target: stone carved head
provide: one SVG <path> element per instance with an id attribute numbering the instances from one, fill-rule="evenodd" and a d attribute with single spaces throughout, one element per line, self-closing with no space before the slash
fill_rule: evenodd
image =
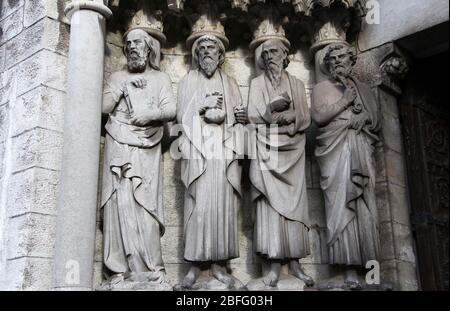
<path id="1" fill-rule="evenodd" d="M 225 47 L 220 39 L 213 35 L 206 35 L 197 39 L 194 43 L 192 48 L 193 64 L 195 68 L 199 68 L 207 77 L 211 77 L 217 69 L 221 67 L 225 61 Z"/>
<path id="2" fill-rule="evenodd" d="M 340 81 L 341 77 L 347 78 L 351 73 L 356 62 L 356 56 L 352 48 L 346 45 L 342 44 L 331 44 L 327 49 L 324 56 L 323 61 L 323 65 L 322 67 L 326 73 L 336 80 Z"/>
<path id="3" fill-rule="evenodd" d="M 261 51 L 261 55 L 258 60 L 258 66 L 265 71 L 266 75 L 268 76 L 274 87 L 278 86 L 280 82 L 283 70 L 287 68 L 290 62 L 288 55 L 290 49 L 281 40 L 277 39 L 269 39 L 262 44 Z"/>
<path id="4" fill-rule="evenodd" d="M 158 41 L 145 31 L 141 29 L 134 29 L 128 33 L 125 37 L 124 42 L 124 53 L 127 58 L 127 62 L 129 71 L 134 73 L 139 72 L 144 72 L 148 63 L 150 67 L 156 70 L 160 70 L 158 63 L 159 56 L 160 52 L 160 45 Z"/>

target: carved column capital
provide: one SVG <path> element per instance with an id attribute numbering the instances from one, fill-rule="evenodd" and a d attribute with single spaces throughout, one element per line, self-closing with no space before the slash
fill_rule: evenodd
<path id="1" fill-rule="evenodd" d="M 109 18 L 112 17 L 113 13 L 112 12 L 105 3 L 105 1 L 101 0 L 87 0 L 83 1 L 77 0 L 75 0 L 71 2 L 65 7 L 64 13 L 69 19 L 70 20 L 74 12 L 78 11 L 79 10 L 89 10 L 97 12 L 104 16 L 105 18 Z"/>

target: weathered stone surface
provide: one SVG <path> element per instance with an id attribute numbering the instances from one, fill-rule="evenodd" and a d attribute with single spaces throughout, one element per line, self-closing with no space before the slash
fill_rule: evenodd
<path id="1" fill-rule="evenodd" d="M 388 188 L 392 216 L 392 220 L 403 225 L 410 226 L 411 224 L 410 217 L 410 213 L 408 193 L 406 188 L 398 186 L 392 183 L 388 183 L 387 190 Z"/>
<path id="2" fill-rule="evenodd" d="M 183 233 L 183 228 L 179 226 L 174 227 L 166 227 L 166 231 L 165 235 L 161 238 L 161 247 L 163 258 L 165 264 L 178 264 L 185 263 L 183 257 L 184 252 Z"/>
<path id="3" fill-rule="evenodd" d="M 15 11 L 19 9 L 23 6 L 24 2 L 24 0 L 20 0 L 8 1 L 5 0 L 0 3 L 0 20 L 2 20 L 8 16 Z"/>
<path id="4" fill-rule="evenodd" d="M 122 47 L 107 43 L 105 49 L 105 56 L 106 54 L 105 63 L 105 73 L 112 73 L 123 69 L 126 68 L 126 58 L 123 52 L 123 48 Z"/>
<path id="5" fill-rule="evenodd" d="M 322 191 L 318 189 L 310 189 L 306 192 L 308 193 L 309 213 L 311 224 L 311 226 L 316 227 L 326 227 L 326 219 L 324 205 L 324 200 Z"/>
<path id="6" fill-rule="evenodd" d="M 7 260 L 5 270 L 7 274 L 4 288 L 0 288 L 2 290 L 14 290 L 37 291 L 47 290 L 51 288 L 51 278 L 49 277 L 52 273 L 52 260 L 43 258 L 31 258 L 25 257 L 12 260 Z"/>
<path id="7" fill-rule="evenodd" d="M 56 20 L 63 21 L 64 23 L 68 23 L 67 17 L 65 16 L 64 11 L 66 4 L 72 0 L 60 0 L 56 1 L 50 0 L 26 0 L 24 8 L 24 26 L 27 27 L 46 16 Z"/>
<path id="8" fill-rule="evenodd" d="M 64 116 L 64 103 L 65 93 L 57 90 L 46 87 L 38 87 L 23 95 L 17 99 L 12 111 L 12 124 L 11 136 L 17 136 L 22 133 L 37 127 L 43 128 L 59 132 L 63 132 Z"/>
<path id="9" fill-rule="evenodd" d="M 391 215 L 391 206 L 390 201 L 389 190 L 386 182 L 380 182 L 382 183 L 377 183 L 375 188 L 376 194 L 377 206 L 379 221 L 381 223 L 390 221 L 392 216 Z"/>
<path id="10" fill-rule="evenodd" d="M 31 212 L 36 213 L 56 216 L 57 211 L 56 207 L 59 173 L 55 171 L 38 168 L 33 168 L 11 175 L 9 180 L 7 193 L 6 204 L 9 218 Z"/>
<path id="11" fill-rule="evenodd" d="M 286 70 L 291 74 L 302 81 L 305 85 L 305 88 L 311 88 L 314 84 L 314 72 L 308 68 L 310 66 L 308 66 L 303 62 L 294 60 L 293 62 L 292 60 Z"/>
<path id="12" fill-rule="evenodd" d="M 419 285 L 417 275 L 417 270 L 415 265 L 409 262 L 398 261 L 397 264 L 398 274 L 399 286 L 399 290 L 406 291 L 416 291 L 419 289 Z"/>
<path id="13" fill-rule="evenodd" d="M 7 41 L 14 37 L 22 31 L 23 27 L 23 11 L 22 9 L 18 9 L 4 19 L 0 21 L 0 45 L 1 45 Z"/>
<path id="14" fill-rule="evenodd" d="M 382 134 L 384 145 L 389 148 L 399 153 L 403 153 L 403 141 L 401 129 L 400 125 L 400 121 L 398 117 L 394 117 L 388 114 L 382 114 Z"/>
<path id="15" fill-rule="evenodd" d="M 6 52 L 6 67 L 10 68 L 11 67 L 42 49 L 46 49 L 57 52 L 61 54 L 66 55 L 68 51 L 69 34 L 68 29 L 59 22 L 48 18 L 44 18 L 29 28 L 26 29 L 5 44 Z"/>
<path id="16" fill-rule="evenodd" d="M 180 283 L 188 271 L 189 267 L 189 263 L 175 264 L 166 263 L 165 266 L 168 280 L 171 285 L 174 286 Z"/>
<path id="17" fill-rule="evenodd" d="M 4 142 L 8 137 L 9 127 L 9 105 L 5 104 L 0 106 L 0 142 Z"/>
<path id="18" fill-rule="evenodd" d="M 5 49 L 6 45 L 4 44 L 0 46 L 0 72 L 1 74 L 4 70 L 6 57 L 6 53 Z"/>
<path id="19" fill-rule="evenodd" d="M 240 257 L 235 259 L 231 260 L 231 263 L 250 263 L 250 264 L 255 262 L 255 257 L 256 255 L 254 254 L 252 241 L 253 235 L 253 230 L 251 229 L 247 229 L 238 233 L 239 245 L 239 251 Z"/>
<path id="20" fill-rule="evenodd" d="M 261 268 L 259 264 L 243 263 L 230 263 L 228 266 L 230 271 L 232 275 L 238 279 L 243 283 L 246 284 L 253 279 L 260 277 L 261 273 Z"/>
<path id="21" fill-rule="evenodd" d="M 63 143 L 61 134 L 53 131 L 37 128 L 36 129 L 26 132 L 18 136 L 13 138 L 12 145 L 13 154 L 17 156 L 12 166 L 12 172 L 16 172 L 35 166 L 49 169 L 59 171 L 61 166 L 62 148 Z"/>
<path id="22" fill-rule="evenodd" d="M 168 185 L 164 187 L 164 191 L 163 195 L 164 199 L 165 221 L 166 226 L 183 226 L 183 211 L 184 193 L 184 189 L 179 186 L 176 187 Z"/>
<path id="23" fill-rule="evenodd" d="M 406 172 L 405 163 L 402 155 L 397 152 L 393 151 L 389 149 L 385 149 L 385 157 L 386 161 L 385 163 L 387 176 L 389 183 L 404 187 L 406 186 Z"/>
<path id="24" fill-rule="evenodd" d="M 47 50 L 42 50 L 18 65 L 16 74 L 21 78 L 17 80 L 17 95 L 21 95 L 30 90 L 40 85 L 48 86 L 65 92 L 66 86 L 66 74 L 67 58 L 63 56 Z"/>
<path id="25" fill-rule="evenodd" d="M 222 68 L 228 74 L 235 79 L 240 87 L 244 86 L 245 87 L 249 87 L 251 78 L 253 75 L 253 59 L 235 59 L 231 58 L 226 60 Z"/>
<path id="26" fill-rule="evenodd" d="M 374 158 L 376 170 L 376 182 L 379 183 L 383 182 L 387 182 L 386 163 L 385 152 L 385 148 L 381 146 L 380 146 L 376 148 L 375 147 Z"/>
<path id="27" fill-rule="evenodd" d="M 270 287 L 265 285 L 262 278 L 251 280 L 246 286 L 249 291 L 271 291 L 275 290 L 284 291 L 303 291 L 305 287 L 305 283 L 302 281 L 290 275 L 281 274 L 279 281 L 276 287 Z"/>
<path id="28" fill-rule="evenodd" d="M 386 115 L 387 114 L 391 116 L 391 117 L 398 118 L 399 116 L 399 112 L 397 100 L 394 96 L 384 91 L 380 90 L 378 91 L 380 103 L 380 107 L 382 115 Z"/>
<path id="29" fill-rule="evenodd" d="M 0 106 L 3 105 L 15 97 L 15 82 L 17 78 L 16 71 L 17 70 L 10 69 L 12 70 L 7 70 L 3 72 L 0 72 Z"/>
<path id="30" fill-rule="evenodd" d="M 320 189 L 320 169 L 317 161 L 315 157 L 311 157 L 311 168 L 312 184 L 312 188 L 316 189 Z"/>
<path id="31" fill-rule="evenodd" d="M 190 66 L 190 60 L 187 56 L 177 55 L 164 55 L 161 60 L 161 70 L 169 75 L 173 83 L 178 83 L 187 73 Z"/>
<path id="32" fill-rule="evenodd" d="M 380 11 L 381 23 L 377 23 L 367 24 L 363 32 L 360 34 L 358 42 L 360 50 L 364 51 L 409 35 L 415 33 L 443 22 L 448 21 L 449 11 L 448 1 L 444 0 L 430 0 L 426 1 L 418 0 L 413 1 L 409 0 L 398 0 L 394 1 L 388 0 L 378 0 L 378 4 Z"/>
<path id="33" fill-rule="evenodd" d="M 45 215 L 33 213 L 30 213 L 15 217 L 9 219 L 8 224 L 7 259 L 12 259 L 22 257 L 37 257 L 52 258 L 54 245 L 56 217 L 51 215 Z"/>
<path id="34" fill-rule="evenodd" d="M 408 226 L 393 222 L 393 232 L 395 243 L 395 258 L 403 261 L 415 264 L 416 261 L 413 246 L 413 240 L 411 228 Z"/>
<path id="35" fill-rule="evenodd" d="M 379 225 L 380 245 L 380 257 L 381 261 L 392 260 L 390 259 L 395 259 L 395 252 L 393 236 L 393 232 L 392 223 L 390 222 L 384 222 Z"/>
<path id="36" fill-rule="evenodd" d="M 95 255 L 94 260 L 97 264 L 97 262 L 103 263 L 103 232 L 99 222 L 98 221 L 96 225 L 95 242 Z"/>

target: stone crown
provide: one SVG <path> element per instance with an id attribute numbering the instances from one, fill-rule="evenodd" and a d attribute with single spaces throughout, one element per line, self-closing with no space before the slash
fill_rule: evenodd
<path id="1" fill-rule="evenodd" d="M 124 35 L 124 37 L 133 30 L 140 29 L 145 31 L 149 34 L 154 37 L 158 40 L 163 44 L 167 41 L 167 39 L 163 32 L 162 11 L 157 11 L 153 14 L 146 14 L 143 10 L 139 10 L 133 17 L 129 25 L 128 29 Z"/>
<path id="2" fill-rule="evenodd" d="M 188 38 L 186 42 L 188 48 L 191 48 L 194 42 L 199 38 L 206 35 L 213 35 L 222 41 L 226 48 L 229 46 L 229 41 L 225 34 L 225 30 L 223 26 L 220 21 L 214 20 L 206 15 L 202 15 L 195 23 L 192 27 L 192 34 Z"/>
<path id="3" fill-rule="evenodd" d="M 250 44 L 250 49 L 253 50 L 266 41 L 272 39 L 277 39 L 282 41 L 289 49 L 291 45 L 288 39 L 286 38 L 284 29 L 283 29 L 282 25 L 277 25 L 268 19 L 261 22 L 257 28 L 254 33 L 254 40 Z"/>

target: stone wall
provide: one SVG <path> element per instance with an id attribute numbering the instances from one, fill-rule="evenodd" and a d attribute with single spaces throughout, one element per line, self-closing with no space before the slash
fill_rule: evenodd
<path id="1" fill-rule="evenodd" d="M 62 151 L 63 109 L 66 74 L 66 55 L 68 48 L 68 26 L 64 23 L 63 10 L 66 1 L 32 0 L 9 0 L 0 2 L 0 289 L 13 290 L 51 289 L 52 263 L 56 215 L 57 211 L 56 204 L 61 155 Z"/>

